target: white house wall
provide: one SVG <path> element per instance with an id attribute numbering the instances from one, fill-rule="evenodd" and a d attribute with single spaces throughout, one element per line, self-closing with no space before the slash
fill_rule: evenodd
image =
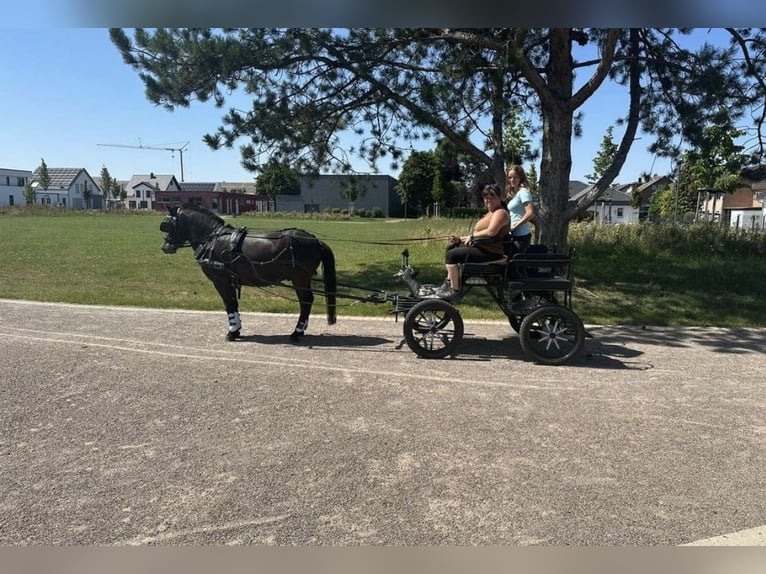
<path id="1" fill-rule="evenodd" d="M 24 198 L 24 184 L 31 179 L 33 175 L 33 171 L 0 168 L 0 206 L 19 205 L 26 205 L 26 201 Z"/>
<path id="2" fill-rule="evenodd" d="M 68 189 L 62 186 L 57 188 L 50 187 L 46 190 L 38 189 L 36 195 L 36 203 L 57 206 L 61 205 L 73 209 L 86 209 L 87 207 L 83 197 L 83 190 L 86 183 L 91 191 L 90 204 L 90 209 L 104 209 L 103 195 L 100 189 L 94 180 L 89 176 L 85 170 L 81 170 L 73 180 Z"/>
<path id="3" fill-rule="evenodd" d="M 764 229 L 766 225 L 766 208 L 762 209 L 732 209 L 730 212 L 730 221 L 729 223 L 731 227 L 749 230 L 754 229 Z"/>

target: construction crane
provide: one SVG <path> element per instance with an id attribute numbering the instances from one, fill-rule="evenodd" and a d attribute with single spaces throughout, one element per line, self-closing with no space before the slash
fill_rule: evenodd
<path id="1" fill-rule="evenodd" d="M 163 147 L 145 146 L 141 144 L 139 139 L 139 145 L 107 144 L 96 144 L 99 146 L 114 147 L 138 149 L 153 150 L 170 151 L 173 153 L 178 152 L 180 159 L 180 174 L 181 182 L 185 181 L 184 180 L 183 153 L 187 148 L 190 142 L 188 141 L 179 147 L 175 148 L 169 147 Z"/>

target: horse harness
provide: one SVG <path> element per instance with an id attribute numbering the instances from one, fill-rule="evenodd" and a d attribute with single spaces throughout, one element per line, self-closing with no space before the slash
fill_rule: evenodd
<path id="1" fill-rule="evenodd" d="M 296 263 L 292 245 L 293 241 L 294 230 L 288 230 L 289 243 L 271 259 L 267 261 L 253 261 L 248 255 L 244 253 L 242 248 L 248 233 L 248 227 L 241 227 L 233 228 L 226 226 L 218 229 L 211 234 L 204 243 L 200 244 L 195 250 L 194 255 L 196 261 L 202 267 L 228 273 L 239 298 L 241 293 L 241 284 L 239 276 L 234 270 L 234 265 L 239 259 L 244 259 L 261 282 L 268 284 L 281 285 L 281 282 L 266 281 L 258 272 L 258 267 L 274 263 L 280 260 L 288 250 L 291 258 L 291 265 L 295 267 Z M 216 258 L 215 247 L 218 240 L 229 234 L 229 239 L 226 249 Z"/>

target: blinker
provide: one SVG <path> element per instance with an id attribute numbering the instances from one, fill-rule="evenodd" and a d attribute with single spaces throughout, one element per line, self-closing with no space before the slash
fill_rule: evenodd
<path id="1" fill-rule="evenodd" d="M 167 233 L 168 233 L 172 232 L 174 228 L 174 224 L 172 220 L 172 218 L 166 218 L 161 222 L 160 227 L 160 231 Z"/>

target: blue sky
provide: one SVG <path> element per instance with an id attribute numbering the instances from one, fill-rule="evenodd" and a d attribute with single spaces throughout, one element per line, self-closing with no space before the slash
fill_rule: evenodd
<path id="1" fill-rule="evenodd" d="M 128 179 L 134 174 L 153 172 L 180 176 L 180 158 L 177 152 L 102 146 L 98 144 L 178 148 L 188 144 L 183 153 L 184 181 L 253 181 L 253 175 L 241 167 L 238 149 L 212 151 L 201 141 L 204 134 L 214 132 L 225 110 L 219 110 L 209 103 L 169 112 L 150 103 L 145 97 L 143 85 L 135 71 L 123 63 L 105 28 L 7 28 L 0 30 L 0 68 L 4 82 L 0 95 L 3 135 L 0 150 L 0 168 L 35 170 L 43 157 L 49 167 L 84 167 L 94 177 L 106 166 L 114 178 Z M 607 128 L 627 108 L 627 94 L 603 87 L 585 106 L 584 136 L 572 142 L 573 162 L 571 178 L 583 181 L 593 168 L 593 161 Z M 654 157 L 645 150 L 651 140 L 645 136 L 635 142 L 625 165 L 616 181 L 623 183 L 637 180 L 643 171 L 666 175 L 673 168 L 668 160 Z M 385 162 L 380 162 L 379 171 L 398 177 Z M 707 39 L 721 37 L 720 31 L 704 32 Z M 615 127 L 615 139 L 621 135 L 620 128 Z M 360 162 L 355 168 L 368 171 Z"/>

